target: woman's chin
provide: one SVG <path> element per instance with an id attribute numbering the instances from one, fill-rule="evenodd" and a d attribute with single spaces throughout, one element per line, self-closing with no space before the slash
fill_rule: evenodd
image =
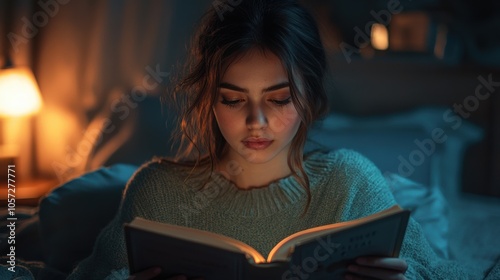
<path id="1" fill-rule="evenodd" d="M 262 164 L 270 162 L 278 156 L 278 152 L 277 154 L 276 151 L 268 150 L 254 150 L 252 151 L 248 151 L 245 153 L 240 154 L 248 163 L 257 164 Z"/>

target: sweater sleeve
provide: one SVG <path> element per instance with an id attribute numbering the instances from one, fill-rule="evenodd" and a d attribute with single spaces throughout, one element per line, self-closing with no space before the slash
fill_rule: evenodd
<path id="1" fill-rule="evenodd" d="M 437 256 L 430 246 L 419 224 L 412 218 L 410 218 L 401 250 L 400 257 L 408 263 L 408 269 L 405 275 L 409 279 L 444 279 L 482 279 L 482 277 L 478 275 L 474 276 L 472 272 L 466 269 L 465 266 L 461 265 L 456 261 L 443 259 Z"/>
<path id="2" fill-rule="evenodd" d="M 129 275 L 127 255 L 123 227 L 123 224 L 129 222 L 135 217 L 139 216 L 148 218 L 147 203 L 143 203 L 148 200 L 150 185 L 144 183 L 149 181 L 148 174 L 152 164 L 148 164 L 137 171 L 128 183 L 123 195 L 119 210 L 111 222 L 102 230 L 97 239 L 91 255 L 78 264 L 68 278 L 69 280 L 78 279 L 127 279 Z"/>
<path id="3" fill-rule="evenodd" d="M 381 173 L 376 166 L 367 159 L 352 151 L 346 158 L 345 163 L 351 176 L 350 185 L 351 195 L 346 208 L 345 219 L 349 220 L 369 215 L 390 207 L 396 203 L 392 194 L 386 182 Z M 467 270 L 454 261 L 442 259 L 436 255 L 425 237 L 421 227 L 414 219 L 410 217 L 400 253 L 400 258 L 404 259 L 408 264 L 408 269 L 405 275 L 408 279 L 480 279 L 480 277 L 474 277 L 471 272 Z"/>

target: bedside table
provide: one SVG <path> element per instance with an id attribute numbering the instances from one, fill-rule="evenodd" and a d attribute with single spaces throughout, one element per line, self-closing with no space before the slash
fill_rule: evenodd
<path id="1" fill-rule="evenodd" d="M 15 185 L 15 192 L 9 190 L 7 184 L 7 180 L 3 180 L 0 184 L 0 207 L 7 207 L 8 203 L 8 195 L 9 193 L 15 196 L 15 206 L 37 206 L 41 197 L 48 193 L 54 188 L 58 186 L 59 184 L 58 180 L 54 178 L 33 178 L 35 179 L 18 180 L 12 185 Z"/>

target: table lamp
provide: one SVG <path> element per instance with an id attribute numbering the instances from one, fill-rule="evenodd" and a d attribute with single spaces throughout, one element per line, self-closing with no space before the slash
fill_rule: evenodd
<path id="1" fill-rule="evenodd" d="M 0 69 L 0 158 L 1 166 L 0 177 L 4 177 L 7 167 L 5 163 L 11 164 L 15 163 L 20 153 L 20 148 L 19 144 L 25 140 L 21 138 L 21 131 L 23 131 L 21 117 L 32 115 L 39 111 L 42 105 L 42 101 L 40 91 L 32 71 L 27 67 L 13 67 L 11 68 Z M 26 135 L 29 141 L 32 141 L 31 126 L 28 129 L 30 135 Z M 32 125 L 28 120 L 26 125 Z"/>

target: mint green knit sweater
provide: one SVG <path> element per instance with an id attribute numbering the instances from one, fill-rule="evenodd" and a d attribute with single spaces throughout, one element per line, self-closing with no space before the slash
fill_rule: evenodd
<path id="1" fill-rule="evenodd" d="M 138 216 L 157 221 L 192 227 L 226 235 L 240 240 L 252 246 L 266 256 L 275 244 L 285 237 L 295 232 L 311 227 L 354 219 L 374 213 L 394 205 L 395 201 L 381 174 L 373 164 L 357 153 L 346 149 L 327 153 L 317 152 L 309 154 L 303 164 L 310 180 L 312 199 L 307 213 L 301 217 L 307 200 L 306 194 L 302 187 L 292 176 L 281 179 L 264 188 L 241 190 L 218 173 L 211 174 L 210 181 L 204 190 L 199 190 L 200 182 L 194 179 L 184 180 L 189 169 L 157 160 L 144 165 L 131 179 L 125 191 L 119 212 L 112 222 L 102 231 L 90 256 L 79 264 L 68 279 L 126 279 L 128 275 L 127 260 L 123 229 L 123 224 Z M 411 218 L 405 237 L 400 257 L 408 262 L 409 268 L 406 274 L 408 279 L 480 279 L 469 275 L 454 262 L 438 259 L 426 241 L 419 225 Z"/>

